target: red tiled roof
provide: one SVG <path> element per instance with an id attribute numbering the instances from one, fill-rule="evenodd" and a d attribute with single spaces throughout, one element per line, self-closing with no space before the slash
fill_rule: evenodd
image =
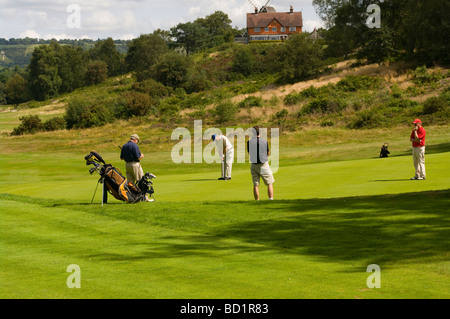
<path id="1" fill-rule="evenodd" d="M 261 13 L 247 13 L 247 28 L 252 28 L 259 27 L 263 28 L 266 27 L 275 19 L 283 26 L 293 26 L 302 27 L 303 25 L 302 12 L 292 12 L 294 13 L 286 12 L 265 12 Z"/>

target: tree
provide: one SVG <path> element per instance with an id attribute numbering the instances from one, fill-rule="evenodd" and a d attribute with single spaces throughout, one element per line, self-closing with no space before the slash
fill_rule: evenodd
<path id="1" fill-rule="evenodd" d="M 106 62 L 100 60 L 97 60 L 89 62 L 84 78 L 87 85 L 93 85 L 98 84 L 103 82 L 107 77 L 108 70 Z"/>
<path id="2" fill-rule="evenodd" d="M 89 51 L 89 55 L 92 60 L 99 60 L 104 61 L 107 65 L 108 72 L 108 76 L 113 76 L 121 74 L 122 70 L 121 59 L 121 55 L 116 49 L 115 43 L 111 37 L 107 39 L 102 41 L 97 42 L 94 47 Z"/>
<path id="3" fill-rule="evenodd" d="M 429 63 L 440 62 L 444 64 L 450 64 L 450 43 L 448 35 L 450 34 L 450 21 L 448 17 L 448 12 L 450 12 L 450 2 L 438 0 L 402 0 L 403 8 L 401 13 L 402 21 L 399 34 L 409 55 L 418 57 L 424 62 Z"/>
<path id="4" fill-rule="evenodd" d="M 57 58 L 53 49 L 48 45 L 44 44 L 34 49 L 30 62 L 29 68 L 30 86 L 31 92 L 36 100 L 45 100 L 58 94 L 62 83 L 60 76 L 58 75 Z"/>
<path id="5" fill-rule="evenodd" d="M 36 100 L 43 100 L 65 92 L 70 92 L 83 85 L 83 78 L 85 62 L 83 48 L 66 45 L 62 46 L 53 40 L 49 45 L 45 44 L 34 49 L 28 69 L 31 93 Z"/>
<path id="6" fill-rule="evenodd" d="M 58 70 L 58 75 L 61 79 L 61 85 L 59 89 L 59 93 L 63 93 L 70 92 L 80 87 L 84 84 L 83 79 L 85 71 L 85 55 L 83 49 L 80 47 L 74 47 L 70 45 L 60 45 L 53 41 L 50 45 L 52 48 L 56 57 L 57 68 Z"/>
<path id="7" fill-rule="evenodd" d="M 141 35 L 139 38 L 133 39 L 129 46 L 129 50 L 125 60 L 129 71 L 135 71 L 139 81 L 146 79 L 151 78 L 151 69 L 159 57 L 168 51 L 168 46 L 166 41 L 158 34 L 150 34 L 146 35 Z"/>
<path id="8" fill-rule="evenodd" d="M 234 31 L 231 26 L 232 20 L 229 19 L 228 15 L 221 11 L 217 11 L 212 14 L 207 16 L 204 18 L 199 18 L 194 22 L 201 25 L 208 30 L 207 35 L 208 40 L 204 42 L 208 48 L 220 45 L 224 43 L 233 41 L 234 35 Z"/>
<path id="9" fill-rule="evenodd" d="M 208 29 L 200 23 L 196 22 L 188 22 L 186 23 L 181 23 L 171 29 L 171 34 L 174 39 L 175 37 L 174 45 L 179 48 L 183 48 L 186 52 L 187 55 L 202 49 L 207 41 L 208 33 Z"/>
<path id="10" fill-rule="evenodd" d="M 308 35 L 303 33 L 304 34 L 293 34 L 279 49 L 278 67 L 281 73 L 282 79 L 287 82 L 294 82 L 306 79 L 306 78 L 318 73 L 323 64 L 322 58 L 322 47 L 318 42 L 314 42 Z"/>
<path id="11" fill-rule="evenodd" d="M 23 102 L 27 101 L 29 97 L 28 87 L 28 83 L 23 77 L 16 73 L 13 77 L 8 80 L 5 85 L 4 92 L 6 99 L 9 104 L 14 104 L 16 105 Z"/>
<path id="12" fill-rule="evenodd" d="M 250 51 L 247 47 L 243 47 L 237 51 L 233 60 L 232 70 L 235 72 L 240 73 L 246 76 L 250 75 L 253 71 L 253 63 L 254 65 L 253 57 Z"/>
<path id="13" fill-rule="evenodd" d="M 190 57 L 182 55 L 176 52 L 172 51 L 163 55 L 158 62 L 154 65 L 154 78 L 165 85 L 174 88 L 182 87 L 187 81 L 190 70 L 190 66 L 193 64 Z"/>
<path id="14" fill-rule="evenodd" d="M 404 52 L 409 56 L 429 64 L 436 63 L 450 64 L 450 41 L 447 40 L 450 33 L 450 21 L 447 16 L 450 9 L 450 2 L 437 0 L 322 0 L 313 0 L 317 12 L 329 29 L 326 35 L 327 53 L 332 56 L 348 55 L 350 52 L 360 50 L 358 56 L 362 59 L 366 58 L 371 62 L 378 62 L 396 58 Z M 381 19 L 381 29 L 372 29 L 367 26 L 366 20 L 369 15 L 367 9 L 370 4 L 375 4 L 380 7 Z"/>
<path id="15" fill-rule="evenodd" d="M 316 11 L 319 16 L 324 22 L 326 27 L 329 28 L 333 27 L 335 23 L 336 14 L 336 10 L 341 7 L 344 3 L 348 1 L 349 0 L 313 0 L 312 3 L 315 8 Z"/>

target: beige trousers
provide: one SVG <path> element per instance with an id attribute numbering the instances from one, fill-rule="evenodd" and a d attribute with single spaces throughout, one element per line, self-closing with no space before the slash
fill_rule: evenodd
<path id="1" fill-rule="evenodd" d="M 412 152 L 415 171 L 415 177 L 418 178 L 426 178 L 425 161 L 425 146 L 421 146 L 423 147 L 412 147 Z"/>
<path id="2" fill-rule="evenodd" d="M 132 182 L 134 184 L 141 179 L 144 175 L 143 170 L 140 164 L 140 162 L 127 162 L 126 165 L 126 177 L 128 181 L 128 182 Z"/>
<path id="3" fill-rule="evenodd" d="M 231 178 L 232 166 L 234 159 L 234 150 L 233 148 L 229 150 L 226 153 L 224 160 L 224 162 L 222 162 L 222 177 L 227 177 Z"/>

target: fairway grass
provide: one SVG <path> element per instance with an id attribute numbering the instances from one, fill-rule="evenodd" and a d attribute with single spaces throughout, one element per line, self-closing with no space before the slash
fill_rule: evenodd
<path id="1" fill-rule="evenodd" d="M 353 197 L 334 199 L 308 199 L 255 202 L 248 201 L 164 202 L 153 205 L 146 203 L 125 206 L 120 204 L 98 205 L 74 204 L 65 200 L 56 201 L 11 195 L 1 195 L 2 215 L 1 222 L 1 298 L 253 298 L 351 298 L 449 298 L 449 191 L 430 192 L 380 196 Z M 79 265 L 81 272 L 81 289 L 69 289 L 65 283 L 69 274 L 65 271 L 70 264 Z M 366 282 L 369 274 L 366 270 L 370 264 L 379 264 L 381 271 L 381 289 L 368 289 Z"/>

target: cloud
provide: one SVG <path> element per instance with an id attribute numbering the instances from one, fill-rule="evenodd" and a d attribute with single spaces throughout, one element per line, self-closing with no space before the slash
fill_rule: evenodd
<path id="1" fill-rule="evenodd" d="M 83 36 L 95 39 L 111 37 L 115 39 L 123 37 L 150 33 L 157 29 L 169 30 L 179 23 L 184 23 L 205 17 L 217 11 L 221 11 L 227 14 L 232 21 L 232 27 L 244 28 L 246 24 L 246 13 L 254 11 L 248 0 L 166 0 L 162 1 L 146 0 L 111 0 L 105 1 L 75 0 L 0 0 L 0 23 L 1 37 L 9 38 L 34 35 L 31 31 L 42 37 L 53 36 L 75 38 Z M 312 31 L 320 20 L 315 13 L 311 0 L 274 0 L 268 3 L 278 11 L 288 11 L 290 4 L 294 5 L 294 11 L 303 11 L 305 31 Z M 77 4 L 80 9 L 80 28 L 71 28 L 67 22 L 69 17 L 73 12 L 68 12 L 69 5 Z M 253 0 L 260 5 L 264 4 L 268 0 Z"/>
<path id="2" fill-rule="evenodd" d="M 26 31 L 19 34 L 19 37 L 22 38 L 27 38 L 25 37 L 32 38 L 41 38 L 41 36 L 34 30 L 26 30 Z"/>
<path id="3" fill-rule="evenodd" d="M 318 28 L 324 27 L 323 23 L 319 21 L 313 20 L 304 20 L 303 23 L 303 31 L 307 32 L 311 32 L 314 31 L 314 28 L 320 29 Z"/>

